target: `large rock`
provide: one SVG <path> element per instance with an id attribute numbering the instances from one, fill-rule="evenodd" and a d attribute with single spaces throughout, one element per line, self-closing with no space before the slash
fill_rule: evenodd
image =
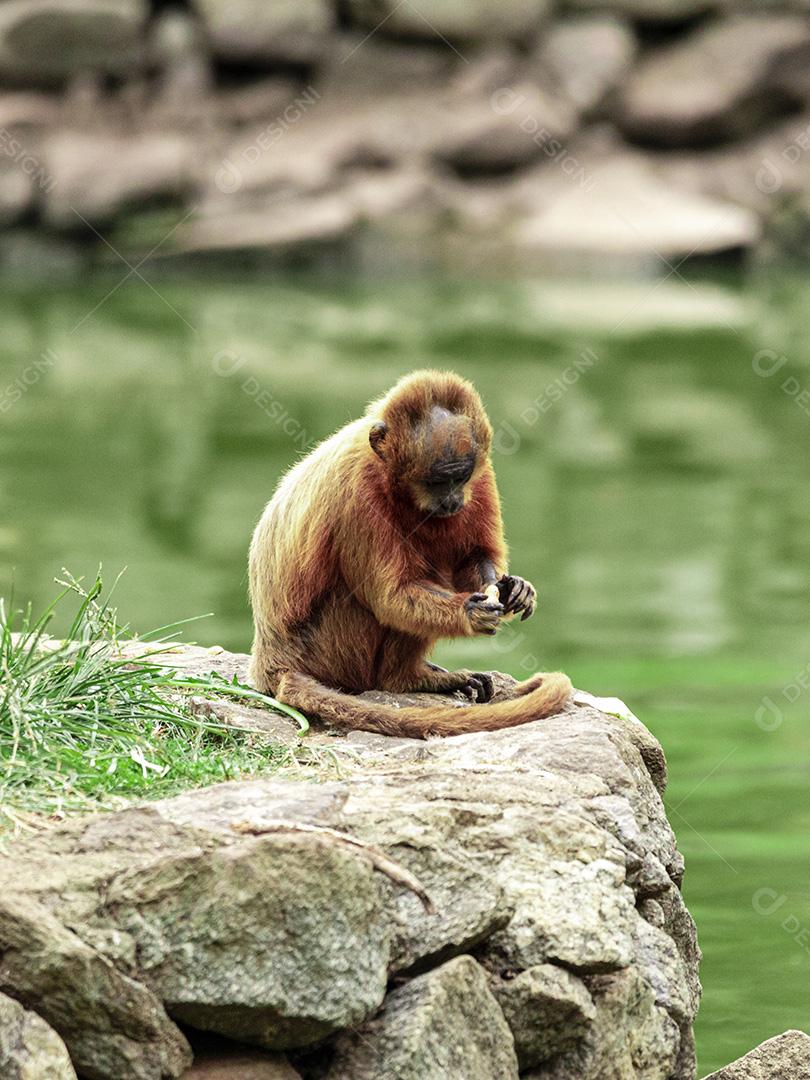
<path id="1" fill-rule="evenodd" d="M 0 1076 L 7 1080 L 76 1080 L 76 1074 L 63 1041 L 50 1026 L 35 1013 L 25 1009 L 16 1001 L 0 993 Z"/>
<path id="2" fill-rule="evenodd" d="M 585 1034 L 596 1015 L 592 997 L 583 981 L 564 969 L 552 964 L 542 964 L 521 972 L 513 979 L 501 981 L 493 990 L 512 1032 L 520 1068 L 524 1069 L 535 1065 L 572 1046 Z"/>
<path id="3" fill-rule="evenodd" d="M 747 1054 L 725 1067 L 707 1076 L 703 1080 L 778 1080 L 805 1080 L 810 1074 L 810 1036 L 800 1030 L 789 1030 L 762 1043 Z"/>
<path id="4" fill-rule="evenodd" d="M 357 1030 L 339 1038 L 328 1080 L 425 1080 L 430 1076 L 445 1080 L 496 1080 L 517 1080 L 518 1068 L 512 1036 L 503 1015 L 489 989 L 484 971 L 471 957 L 464 956 L 450 961 L 435 970 L 415 978 L 389 995 L 382 1012 Z"/>
<path id="5" fill-rule="evenodd" d="M 574 147 L 568 159 L 576 167 L 573 172 L 548 166 L 522 181 L 524 210 L 514 229 L 515 243 L 528 252 L 573 258 L 604 257 L 660 264 L 660 260 L 752 247 L 760 235 L 760 223 L 754 212 L 719 199 L 693 193 L 667 182 L 642 155 L 616 152 L 590 159 L 587 148 Z"/>
<path id="6" fill-rule="evenodd" d="M 681 1035 L 677 1025 L 665 1010 L 655 1004 L 653 992 L 635 967 L 631 967 L 616 974 L 593 977 L 588 983 L 596 1009 L 596 1017 L 583 1038 L 573 1049 L 562 1052 L 539 1070 L 526 1073 L 528 1080 L 666 1080 L 676 1077 L 691 1078 L 694 1074 L 694 1064 L 676 1069 Z"/>
<path id="7" fill-rule="evenodd" d="M 511 1076 L 516 1068 L 512 1037 L 492 993 L 501 995 L 524 1062 L 543 1062 L 557 1079 L 602 1080 L 615 1060 L 619 1079 L 636 1060 L 644 1080 L 691 1080 L 695 1068 L 691 1024 L 697 1002 L 697 953 L 693 926 L 677 892 L 683 868 L 661 801 L 666 773 L 660 746 L 634 717 L 608 715 L 595 706 L 570 704 L 562 714 L 512 729 L 423 741 L 386 738 L 367 733 L 336 739 L 312 731 L 307 740 L 341 759 L 340 777 L 317 784 L 280 777 L 226 784 L 123 811 L 68 822 L 47 832 L 20 839 L 0 859 L 0 875 L 8 884 L 0 905 L 0 989 L 32 1006 L 61 1035 L 82 1075 L 137 1080 L 177 1078 L 188 1065 L 188 1046 L 171 1019 L 270 1048 L 303 1049 L 340 1030 L 357 1029 L 381 1050 L 382 1058 L 344 1076 L 414 1075 Z M 241 672 L 247 658 L 197 649 L 167 654 L 167 662 L 189 671 Z M 342 1061 L 366 1062 L 363 1038 L 342 1037 L 332 1076 Z M 443 1071 L 451 1043 L 462 1048 L 458 1073 Z M 514 680 L 498 678 L 498 695 L 511 694 Z"/>
<path id="8" fill-rule="evenodd" d="M 58 85 L 73 75 L 90 71 L 122 75 L 140 63 L 143 31 L 149 7 L 143 0 L 5 0 L 0 7 L 0 79 L 27 85 Z"/>
<path id="9" fill-rule="evenodd" d="M 548 141 L 567 138 L 574 130 L 576 113 L 563 97 L 550 93 L 529 80 L 496 87 L 490 94 L 472 96 L 446 101 L 443 116 L 435 118 L 433 140 L 425 148 L 430 155 L 448 163 L 464 173 L 509 171 L 542 157 L 544 146 Z"/>
<path id="10" fill-rule="evenodd" d="M 0 901 L 0 989 L 35 1009 L 61 1036 L 79 1073 L 91 1080 L 108 1080 L 113 1076 L 128 1080 L 152 1080 L 178 1076 L 191 1062 L 191 1051 L 183 1035 L 169 1019 L 158 997 L 142 982 L 131 977 L 92 943 L 93 934 L 89 927 L 81 933 L 72 929 L 67 907 L 62 920 L 41 902 L 43 892 L 27 893 L 9 885 Z M 92 856 L 78 859 L 82 865 L 75 887 L 79 891 L 89 879 L 99 886 L 104 874 Z M 25 873 L 38 874 L 36 859 L 24 869 L 18 865 L 3 867 L 3 880 L 25 888 Z M 42 871 L 53 861 L 46 853 Z M 118 934 L 112 930 L 108 936 L 117 941 Z M 54 858 L 59 859 L 57 842 L 54 846 Z M 40 883 L 47 890 L 45 876 Z"/>
<path id="11" fill-rule="evenodd" d="M 203 19 L 214 54 L 227 61 L 262 67 L 276 61 L 311 62 L 324 53 L 335 23 L 335 7 L 326 0 L 273 0 L 269 3 L 262 0 L 199 0 L 195 7 Z"/>
<path id="12" fill-rule="evenodd" d="M 686 21 L 703 14 L 717 6 L 717 0 L 568 0 L 568 7 L 585 11 L 602 11 L 607 10 L 642 22 L 675 24 Z"/>
<path id="13" fill-rule="evenodd" d="M 483 0 L 349 0 L 349 8 L 356 22 L 369 30 L 379 30 L 386 34 L 440 41 L 442 38 L 457 42 L 488 42 L 494 38 L 514 38 L 520 40 L 536 32 L 551 9 L 551 0 L 505 0 L 497 5 Z"/>
<path id="14" fill-rule="evenodd" d="M 541 76 L 551 77 L 580 113 L 591 113 L 625 79 L 636 57 L 637 43 L 631 27 L 625 21 L 610 15 L 596 15 L 565 18 L 556 21 L 542 37 L 536 53 L 537 68 Z"/>
<path id="15" fill-rule="evenodd" d="M 44 197 L 44 215 L 48 223 L 63 228 L 80 229 L 84 227 L 83 219 L 94 227 L 109 222 L 125 209 L 158 199 L 177 200 L 192 190 L 198 168 L 199 151 L 193 140 L 179 134 L 150 132 L 132 136 L 122 136 L 112 133 L 86 133 L 72 131 L 55 133 L 42 141 L 41 148 L 43 170 L 49 181 Z"/>
<path id="16" fill-rule="evenodd" d="M 283 1056 L 260 1051 L 254 1051 L 243 1048 L 227 1050 L 223 1045 L 218 1051 L 198 1053 L 195 1048 L 194 1064 L 182 1076 L 181 1080 L 301 1080 L 300 1075 Z"/>
<path id="17" fill-rule="evenodd" d="M 135 949 L 139 974 L 157 992 L 173 1016 L 193 1026 L 272 1048 L 307 1045 L 342 1027 L 358 1023 L 383 1000 L 389 956 L 389 931 L 385 921 L 384 894 L 369 863 L 346 851 L 312 843 L 304 859 L 300 841 L 269 835 L 204 853 L 190 851 L 117 875 L 105 888 L 105 925 L 114 924 L 124 941 L 115 948 Z"/>
<path id="18" fill-rule="evenodd" d="M 740 136 L 754 129 L 763 119 L 785 107 L 785 97 L 774 89 L 777 73 L 796 51 L 805 54 L 810 42 L 810 24 L 803 18 L 787 15 L 750 15 L 731 16 L 700 28 L 676 44 L 653 53 L 636 68 L 624 88 L 619 118 L 623 130 L 631 137 L 666 146 L 705 145 L 713 141 Z"/>

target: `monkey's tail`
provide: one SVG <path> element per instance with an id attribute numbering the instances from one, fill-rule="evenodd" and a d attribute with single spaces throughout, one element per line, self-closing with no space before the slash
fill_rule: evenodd
<path id="1" fill-rule="evenodd" d="M 569 677 L 562 673 L 539 673 L 517 686 L 514 697 L 504 701 L 456 708 L 451 706 L 421 707 L 402 707 L 372 703 L 327 687 L 308 675 L 294 671 L 284 672 L 279 681 L 276 696 L 283 702 L 321 719 L 337 728 L 346 730 L 361 729 L 393 736 L 423 738 L 433 735 L 447 736 L 465 733 L 496 730 L 514 726 L 546 717 L 560 710 L 573 692 Z"/>

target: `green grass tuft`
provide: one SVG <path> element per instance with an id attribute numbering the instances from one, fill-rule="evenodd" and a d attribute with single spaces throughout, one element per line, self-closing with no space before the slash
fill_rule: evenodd
<path id="1" fill-rule="evenodd" d="M 191 677 L 155 660 L 157 650 L 143 637 L 143 651 L 121 657 L 120 641 L 131 633 L 117 622 L 117 615 L 104 591 L 100 574 L 89 589 L 67 574 L 62 591 L 44 613 L 35 619 L 31 607 L 19 612 L 0 598 L 0 827 L 18 819 L 18 811 L 52 815 L 74 810 L 108 808 L 134 798 L 158 798 L 188 788 L 297 765 L 296 749 L 265 736 L 195 715 L 188 706 L 188 693 L 245 698 L 293 716 L 303 734 L 309 725 L 299 712 L 246 686 L 217 676 Z M 45 632 L 57 605 L 74 600 L 78 608 L 66 639 L 50 640 Z"/>

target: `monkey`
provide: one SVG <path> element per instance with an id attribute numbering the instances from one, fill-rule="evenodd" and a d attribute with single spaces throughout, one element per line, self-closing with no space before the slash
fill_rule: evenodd
<path id="1" fill-rule="evenodd" d="M 348 424 L 305 456 L 281 479 L 254 532 L 249 553 L 249 585 L 254 621 L 250 679 L 258 689 L 339 729 L 364 729 L 385 734 L 423 738 L 510 727 L 558 712 L 572 693 L 570 680 L 562 673 L 537 674 L 516 686 L 514 698 L 490 703 L 494 684 L 486 672 L 447 671 L 427 660 L 439 638 L 495 634 L 504 617 L 533 615 L 537 593 L 529 581 L 509 574 L 500 505 L 490 453 L 492 429 L 475 387 L 456 373 L 420 370 L 403 377 L 385 396 L 372 402 L 363 417 Z M 470 706 L 399 707 L 358 699 L 356 694 L 373 689 L 397 693 L 462 691 Z"/>

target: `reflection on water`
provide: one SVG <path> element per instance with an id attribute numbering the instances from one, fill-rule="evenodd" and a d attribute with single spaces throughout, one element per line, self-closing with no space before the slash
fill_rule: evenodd
<path id="1" fill-rule="evenodd" d="M 40 607 L 53 595 L 53 578 L 64 564 L 76 574 L 129 567 L 116 593 L 122 616 L 141 630 L 208 611 L 214 615 L 194 628 L 196 639 L 244 651 L 250 639 L 244 556 L 252 527 L 280 474 L 309 445 L 345 422 L 405 371 L 420 366 L 452 367 L 477 382 L 496 428 L 496 461 L 515 570 L 537 583 L 541 616 L 496 640 L 447 643 L 438 658 L 476 668 L 494 663 L 519 675 L 543 665 L 566 667 L 580 686 L 626 698 L 661 738 L 670 760 L 669 808 L 687 863 L 686 894 L 702 935 L 706 993 L 698 1030 L 702 1070 L 715 1068 L 776 1031 L 807 1024 L 810 900 L 805 869 L 810 851 L 810 801 L 807 797 L 810 550 L 810 392 L 806 313 L 810 281 L 746 291 L 717 285 L 500 283 L 493 285 L 424 282 L 369 285 L 158 283 L 163 299 L 146 288 L 99 283 L 75 292 L 6 293 L 0 302 L 0 580 Z M 783 900 L 768 914 L 756 898 L 764 888 Z"/>

